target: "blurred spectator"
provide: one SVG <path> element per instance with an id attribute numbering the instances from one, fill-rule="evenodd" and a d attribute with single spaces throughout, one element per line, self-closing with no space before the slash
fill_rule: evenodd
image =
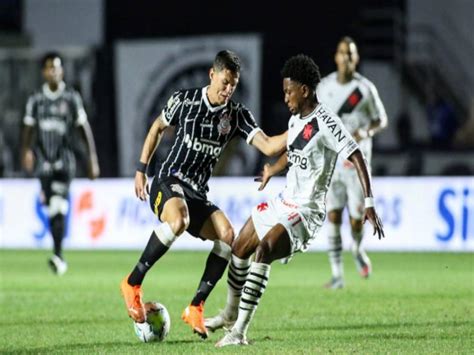
<path id="1" fill-rule="evenodd" d="M 471 99 L 469 116 L 465 123 L 461 126 L 456 135 L 454 141 L 454 145 L 458 148 L 474 148 L 474 96 L 472 96 Z"/>
<path id="2" fill-rule="evenodd" d="M 428 101 L 427 112 L 432 148 L 450 148 L 452 144 L 458 125 L 458 120 L 451 105 L 441 96 L 434 90 L 428 90 Z"/>

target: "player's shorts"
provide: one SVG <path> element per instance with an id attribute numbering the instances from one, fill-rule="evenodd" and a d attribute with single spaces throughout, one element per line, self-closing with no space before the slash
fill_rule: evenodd
<path id="1" fill-rule="evenodd" d="M 317 234 L 318 228 L 311 232 L 306 228 L 303 215 L 296 205 L 289 203 L 280 197 L 276 197 L 266 202 L 262 203 L 253 208 L 251 214 L 253 223 L 259 239 L 262 240 L 271 228 L 278 224 L 283 225 L 287 232 L 290 238 L 291 250 L 291 255 L 297 252 L 302 252 L 306 251 L 310 244 Z"/>
<path id="2" fill-rule="evenodd" d="M 161 220 L 161 214 L 166 201 L 174 197 L 181 198 L 185 200 L 188 207 L 190 222 L 187 232 L 188 232 L 194 236 L 203 239 L 199 233 L 208 217 L 219 208 L 207 199 L 205 195 L 197 192 L 188 184 L 173 176 L 170 176 L 159 179 L 155 178 L 152 183 L 150 191 L 150 206 L 155 215 Z"/>
<path id="3" fill-rule="evenodd" d="M 342 210 L 346 205 L 348 206 L 349 214 L 353 219 L 361 219 L 364 212 L 364 195 L 357 173 L 354 169 L 349 170 L 336 171 L 333 176 L 332 181 L 327 194 L 326 201 L 327 211 L 329 212 L 335 210 Z"/>
<path id="4" fill-rule="evenodd" d="M 41 189 L 45 199 L 44 203 L 48 206 L 52 196 L 59 196 L 67 200 L 69 194 L 69 190 L 71 181 L 71 177 L 70 174 L 63 172 L 53 172 L 53 174 L 48 176 L 40 176 Z"/>

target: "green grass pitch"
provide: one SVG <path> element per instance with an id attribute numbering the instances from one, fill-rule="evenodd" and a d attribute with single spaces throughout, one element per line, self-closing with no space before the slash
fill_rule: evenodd
<path id="1" fill-rule="evenodd" d="M 349 253 L 345 254 L 346 288 L 338 291 L 324 290 L 321 285 L 330 278 L 326 253 L 310 253 L 298 255 L 287 265 L 273 264 L 270 281 L 248 335 L 251 343 L 248 347 L 215 349 L 214 344 L 222 336 L 223 332 L 212 333 L 206 341 L 200 340 L 180 318 L 181 312 L 190 301 L 198 284 L 207 254 L 203 252 L 170 251 L 149 273 L 144 284 L 145 300 L 156 300 L 166 305 L 172 318 L 171 331 L 164 343 L 143 344 L 135 337 L 131 321 L 127 316 L 119 291 L 119 282 L 132 268 L 140 255 L 140 251 L 67 251 L 66 256 L 69 263 L 69 272 L 61 278 L 52 275 L 46 265 L 47 251 L 0 250 L 0 353 L 121 353 L 184 353 L 249 353 L 253 354 L 274 353 L 294 354 L 333 353 L 437 353 L 441 354 L 474 353 L 474 259 L 472 254 L 434 253 L 371 253 L 375 274 L 368 280 L 359 279 Z M 206 315 L 213 315 L 224 305 L 226 294 L 226 275 L 206 303 Z"/>

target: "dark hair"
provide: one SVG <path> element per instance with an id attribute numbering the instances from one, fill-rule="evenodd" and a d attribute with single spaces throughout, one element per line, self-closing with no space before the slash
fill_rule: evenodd
<path id="1" fill-rule="evenodd" d="M 289 78 L 294 81 L 296 81 L 309 87 L 314 91 L 321 79 L 320 73 L 318 67 L 313 60 L 313 59 L 306 55 L 302 54 L 299 54 L 288 59 L 285 63 L 281 72 L 282 78 Z"/>
<path id="2" fill-rule="evenodd" d="M 343 36 L 338 42 L 338 44 L 344 42 L 348 45 L 353 44 L 357 47 L 357 45 L 355 41 L 352 37 L 348 36 Z"/>
<path id="3" fill-rule="evenodd" d="M 44 68 L 48 60 L 54 60 L 55 58 L 59 58 L 62 64 L 63 60 L 61 56 L 58 52 L 52 51 L 47 53 L 41 58 L 41 60 L 40 65 L 41 63 L 41 68 Z"/>
<path id="4" fill-rule="evenodd" d="M 218 71 L 222 70 L 227 69 L 235 73 L 240 73 L 241 63 L 240 58 L 233 52 L 229 50 L 223 50 L 218 52 L 214 60 L 213 67 Z"/>

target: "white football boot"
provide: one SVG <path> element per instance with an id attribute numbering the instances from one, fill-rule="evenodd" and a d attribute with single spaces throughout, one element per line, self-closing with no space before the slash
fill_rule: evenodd
<path id="1" fill-rule="evenodd" d="M 216 316 L 210 318 L 206 318 L 204 324 L 205 322 L 205 326 L 208 330 L 213 332 L 217 330 L 222 328 L 226 329 L 230 329 L 234 324 L 236 320 L 237 316 L 237 314 L 233 317 L 227 315 L 224 311 L 220 311 Z"/>
<path id="2" fill-rule="evenodd" d="M 237 330 L 233 329 L 227 333 L 224 337 L 215 344 L 215 347 L 219 348 L 230 345 L 248 345 L 248 342 L 246 336 L 240 333 Z"/>

